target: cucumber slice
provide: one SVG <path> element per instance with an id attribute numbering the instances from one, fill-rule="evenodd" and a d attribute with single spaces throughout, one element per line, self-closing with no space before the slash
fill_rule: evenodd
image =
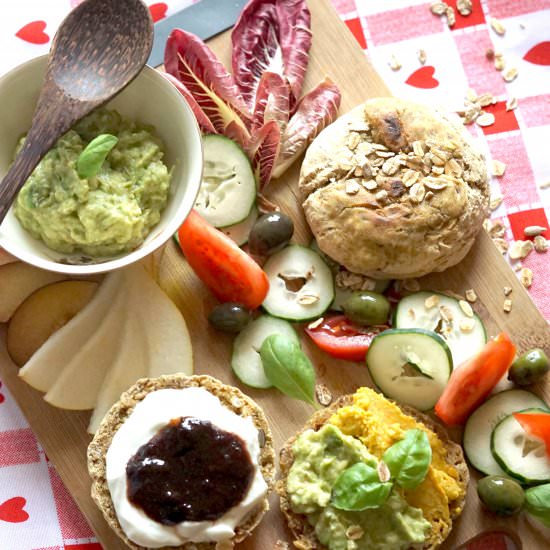
<path id="1" fill-rule="evenodd" d="M 299 343 L 299 339 L 292 325 L 286 321 L 266 315 L 262 315 L 247 325 L 237 336 L 234 341 L 231 362 L 232 369 L 236 375 L 244 384 L 256 388 L 268 388 L 273 386 L 267 378 L 264 371 L 259 353 L 259 349 L 266 338 L 274 334 L 280 334 Z"/>
<path id="2" fill-rule="evenodd" d="M 491 434 L 491 450 L 495 459 L 505 472 L 525 484 L 544 483 L 550 481 L 550 459 L 547 454 L 544 443 L 527 435 L 525 431 L 513 415 L 509 415 L 499 422 Z M 530 408 L 520 412 L 541 412 L 550 414 L 548 410 L 536 408 Z"/>
<path id="3" fill-rule="evenodd" d="M 463 435 L 463 447 L 469 462 L 477 469 L 487 475 L 506 475 L 494 458 L 491 449 L 491 434 L 497 424 L 508 415 L 523 409 L 536 407 L 547 408 L 545 402 L 529 391 L 517 389 L 513 389 L 496 394 L 480 406 L 467 420 Z"/>
<path id="4" fill-rule="evenodd" d="M 254 175 L 249 161 L 245 153 L 239 145 L 232 140 L 224 136 L 213 134 L 203 136 L 204 162 L 202 183 L 194 206 L 201 216 L 217 228 L 234 225 L 246 219 L 255 203 L 257 190 Z"/>
<path id="5" fill-rule="evenodd" d="M 262 305 L 267 312 L 274 316 L 294 321 L 303 321 L 317 318 L 327 310 L 334 298 L 334 284 L 331 271 L 320 255 L 307 247 L 296 245 L 291 245 L 270 257 L 264 266 L 264 270 L 268 277 L 270 285 L 268 293 Z"/>
<path id="6" fill-rule="evenodd" d="M 418 328 L 435 331 L 444 338 L 451 351 L 455 368 L 480 351 L 486 343 L 487 339 L 484 325 L 475 313 L 472 319 L 464 313 L 456 299 L 440 293 L 421 291 L 402 298 L 397 305 L 394 317 L 394 326 L 398 328 Z M 433 295 L 438 295 L 439 303 L 428 310 L 425 306 L 425 300 Z M 440 306 L 447 308 L 452 316 L 451 324 L 442 320 Z M 470 322 L 473 321 L 473 329 L 467 332 L 460 329 L 461 322 Z"/>
<path id="7" fill-rule="evenodd" d="M 242 246 L 248 242 L 249 234 L 253 226 L 259 215 L 258 208 L 254 205 L 246 219 L 239 223 L 234 225 L 222 228 L 221 231 L 231 238 L 238 246 Z"/>
<path id="8" fill-rule="evenodd" d="M 384 394 L 400 403 L 410 405 L 422 411 L 432 409 L 441 395 L 449 379 L 452 368 L 452 359 L 450 350 L 443 340 L 436 333 L 420 329 L 389 329 L 374 337 L 366 356 L 366 363 L 373 381 Z"/>

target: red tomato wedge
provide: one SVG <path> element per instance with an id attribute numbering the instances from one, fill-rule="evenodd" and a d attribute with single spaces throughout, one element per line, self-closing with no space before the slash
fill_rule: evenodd
<path id="1" fill-rule="evenodd" d="M 194 209 L 181 226 L 178 232 L 178 237 L 181 249 L 193 270 L 201 280 L 221 302 L 238 302 L 250 309 L 254 309 L 260 306 L 268 292 L 269 286 L 267 275 L 256 262 L 235 244 L 232 240 L 201 217 Z"/>
<path id="2" fill-rule="evenodd" d="M 374 336 L 390 327 L 384 326 L 364 327 L 357 325 L 349 320 L 343 315 L 337 315 L 331 317 L 325 318 L 321 324 L 314 328 L 306 328 L 305 331 L 319 348 L 336 358 L 352 361 L 363 361 Z"/>
<path id="3" fill-rule="evenodd" d="M 517 413 L 513 413 L 514 418 L 518 421 L 524 430 L 531 436 L 540 439 L 544 442 L 548 456 L 550 457 L 550 414 L 542 412 L 540 413 L 523 413 L 519 412 Z"/>
<path id="4" fill-rule="evenodd" d="M 442 421 L 449 425 L 463 424 L 468 417 L 487 397 L 495 386 L 508 370 L 515 357 L 516 348 L 506 333 L 501 333 L 493 340 L 489 341 L 479 353 L 465 362 L 453 371 L 446 387 L 435 407 L 436 414 Z"/>

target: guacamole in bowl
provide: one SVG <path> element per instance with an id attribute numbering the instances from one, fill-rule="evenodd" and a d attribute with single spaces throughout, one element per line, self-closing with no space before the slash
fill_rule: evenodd
<path id="1" fill-rule="evenodd" d="M 14 214 L 21 224 L 33 237 L 41 240 L 51 249 L 64 254 L 82 254 L 93 258 L 113 256 L 131 251 L 140 246 L 151 231 L 159 222 L 169 196 L 171 171 L 163 161 L 164 147 L 153 128 L 124 118 L 115 110 L 99 109 L 85 118 L 62 137 L 46 155 L 23 186 L 14 205 Z M 87 178 L 80 176 L 77 166 L 79 158 L 89 143 L 98 135 L 109 134 L 119 139 L 95 174 Z M 18 147 L 24 142 L 21 138 Z"/>

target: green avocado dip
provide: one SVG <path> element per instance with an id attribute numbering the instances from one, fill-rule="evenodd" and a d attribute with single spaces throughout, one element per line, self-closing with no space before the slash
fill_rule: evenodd
<path id="1" fill-rule="evenodd" d="M 361 462 L 373 467 L 377 466 L 377 460 L 358 439 L 345 435 L 335 426 L 326 424 L 318 431 L 309 430 L 300 435 L 293 446 L 294 461 L 287 478 L 287 487 L 292 511 L 298 514 L 305 514 L 309 522 L 314 528 L 318 540 L 330 550 L 405 550 L 416 544 L 423 544 L 431 526 L 424 518 L 421 510 L 408 505 L 397 489 L 393 488 L 388 498 L 381 506 L 360 511 L 346 511 L 338 509 L 331 505 L 332 489 L 341 473 L 352 465 Z"/>
<path id="2" fill-rule="evenodd" d="M 168 199 L 171 173 L 163 161 L 163 147 L 153 128 L 125 119 L 116 111 L 99 109 L 81 121 L 61 138 L 45 156 L 21 189 L 14 207 L 15 215 L 26 230 L 53 250 L 66 254 L 79 253 L 94 257 L 111 256 L 130 251 L 138 247 L 158 222 Z M 78 157 L 93 139 L 102 134 L 111 134 L 119 140 L 94 175 L 88 178 L 80 177 L 77 168 Z M 23 137 L 17 148 L 21 148 Z"/>

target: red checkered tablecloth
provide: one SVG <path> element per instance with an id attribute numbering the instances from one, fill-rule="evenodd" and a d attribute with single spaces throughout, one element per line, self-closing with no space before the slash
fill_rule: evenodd
<path id="1" fill-rule="evenodd" d="M 548 227 L 550 209 L 550 174 L 550 0 L 473 0 L 472 13 L 466 17 L 456 14 L 456 23 L 450 29 L 445 17 L 431 14 L 429 2 L 414 0 L 332 0 L 340 15 L 394 94 L 455 111 L 463 111 L 465 94 L 470 87 L 478 94 L 492 93 L 498 102 L 483 109 L 495 115 L 494 125 L 482 127 L 474 123 L 468 127 L 484 149 L 489 160 L 497 160 L 507 164 L 504 176 L 491 178 L 493 197 L 502 196 L 502 203 L 492 213 L 492 222 L 501 221 L 505 228 L 507 240 L 524 240 L 524 227 L 532 225 Z M 97 550 L 101 548 L 43 451 L 5 385 L 0 380 L 0 550 Z M 77 0 L 19 0 L 2 2 L 0 6 L 0 75 L 27 59 L 46 53 L 58 25 Z M 550 320 L 550 296 L 548 280 L 550 253 L 532 251 L 521 263 L 534 273 L 530 293 L 545 317 Z M 189 0 L 168 0 L 164 2 L 148 2 L 154 19 L 158 20 L 193 2 Z M 502 54 L 508 68 L 517 67 L 518 78 L 508 83 L 486 55 L 488 49 Z M 505 33 L 499 36 L 489 25 L 492 17 L 504 25 Z M 506 102 L 517 98 L 517 109 L 506 110 Z M 426 52 L 424 65 L 419 60 L 419 50 Z M 450 0 L 449 5 L 455 9 L 457 3 Z M 550 239 L 550 231 L 543 234 Z"/>

